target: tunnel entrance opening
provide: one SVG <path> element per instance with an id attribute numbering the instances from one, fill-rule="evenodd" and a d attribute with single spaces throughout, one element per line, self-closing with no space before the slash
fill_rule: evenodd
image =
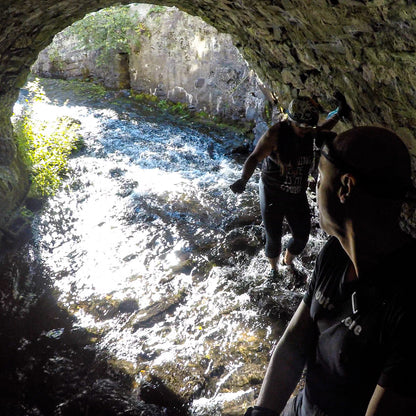
<path id="1" fill-rule="evenodd" d="M 140 386 L 141 397 L 147 402 L 173 408 L 173 415 L 187 414 L 186 402 L 201 399 L 196 405 L 200 415 L 216 412 L 227 403 L 231 408 L 238 401 L 250 399 L 253 392 L 242 391 L 234 395 L 222 395 L 222 384 L 240 372 L 243 364 L 238 357 L 241 346 L 252 341 L 239 310 L 242 287 L 235 280 L 235 271 L 230 278 L 224 254 L 217 255 L 217 246 L 231 228 L 229 207 L 236 205 L 227 201 L 228 184 L 220 174 L 230 175 L 235 163 L 224 156 L 236 134 L 216 131 L 197 133 L 195 127 L 176 122 L 159 128 L 155 118 L 148 122 L 123 100 L 123 95 L 107 90 L 102 97 L 96 112 L 87 106 L 88 97 L 79 103 L 73 97 L 65 105 L 78 113 L 74 118 L 91 129 L 85 134 L 86 148 L 78 155 L 81 165 L 72 160 L 71 171 L 61 193 L 50 199 L 36 218 L 34 256 L 40 256 L 47 282 L 54 294 L 43 288 L 42 300 L 47 297 L 47 309 L 43 310 L 36 295 L 20 326 L 27 327 L 34 309 L 45 319 L 45 313 L 50 315 L 44 324 L 36 320 L 31 334 L 16 334 L 13 346 L 22 342 L 32 347 L 22 349 L 19 366 L 24 382 L 23 390 L 30 389 L 30 404 L 20 396 L 11 396 L 9 405 L 28 407 L 34 412 L 50 414 L 59 406 L 61 413 L 75 415 L 87 406 L 91 415 L 100 412 L 100 399 L 109 409 L 117 404 L 119 413 L 129 405 L 139 416 L 145 407 L 158 416 L 160 409 L 136 400 L 134 385 Z M 102 367 L 106 361 L 92 359 L 92 365 L 100 367 L 100 371 L 90 370 L 84 350 L 96 351 L 90 342 L 93 337 L 100 338 L 102 350 L 119 364 L 109 368 L 111 378 Z M 64 91 L 60 97 L 39 102 L 39 113 L 52 115 L 54 101 L 64 108 Z M 39 365 L 27 371 L 25 359 L 31 359 L 48 343 L 53 344 L 39 361 Z M 257 251 L 260 229 L 256 223 L 249 234 L 250 256 Z M 42 385 L 53 383 L 57 389 L 66 389 L 69 381 L 71 388 L 67 390 L 71 397 L 44 389 Z M 57 309 L 71 321 L 76 316 L 79 333 L 68 322 L 55 317 Z M 85 379 L 73 365 L 72 355 L 84 367 Z M 55 80 L 42 80 L 44 88 L 49 81 L 49 92 L 57 93 Z M 215 395 L 214 405 L 203 401 L 207 390 Z M 254 329 L 263 345 L 265 328 Z M 249 205 L 246 209 L 255 222 L 254 207 Z M 31 376 L 40 385 L 35 389 L 28 383 Z M 84 351 L 76 353 L 68 344 L 76 344 Z M 31 294 L 20 287 L 19 294 L 23 297 Z M 196 88 L 205 87 L 200 76 Z M 62 366 L 53 367 L 53 362 L 63 362 Z M 183 379 L 195 378 L 183 386 Z M 176 392 L 186 390 L 178 397 L 170 391 Z M 210 309 L 208 321 L 203 311 Z M 204 50 L 198 41 L 198 54 Z M 93 186 L 102 199 L 97 200 Z M 223 278 L 230 280 L 223 288 Z M 204 375 L 208 368 L 211 374 L 208 378 Z M 113 398 L 105 398 L 111 390 Z M 233 337 L 240 337 L 235 346 Z M 48 377 L 41 369 L 47 367 Z M 103 119 L 106 127 L 98 126 Z M 224 305 L 223 298 L 232 303 Z M 226 317 L 234 309 L 233 317 Z M 115 346 L 115 338 L 122 342 Z M 225 354 L 213 355 L 218 350 Z M 83 257 L 89 251 L 92 257 Z M 208 302 L 206 291 L 211 293 Z M 214 336 L 211 327 L 218 333 Z M 76 216 L 82 212 L 87 216 Z M 117 265 L 110 260 L 117 259 Z"/>
<path id="2" fill-rule="evenodd" d="M 329 98 L 335 87 L 347 92 L 361 124 L 385 123 L 404 136 L 414 155 L 413 108 L 413 25 L 415 6 L 394 2 L 365 5 L 354 2 L 323 2 L 320 8 L 310 8 L 311 2 L 302 2 L 302 7 L 266 7 L 262 2 L 246 3 L 213 2 L 207 8 L 207 2 L 183 1 L 180 5 L 193 14 L 202 15 L 222 31 L 232 33 L 254 67 L 279 90 L 286 101 L 299 91 L 306 91 L 311 95 L 318 91 Z M 0 90 L 1 123 L 0 128 L 1 141 L 0 146 L 1 212 L 8 213 L 19 205 L 26 191 L 25 173 L 15 159 L 14 144 L 9 119 L 17 94 L 17 88 L 21 87 L 38 52 L 50 42 L 51 36 L 85 13 L 114 3 L 105 1 L 79 2 L 80 7 L 74 12 L 73 2 L 44 1 L 34 7 L 31 2 L 3 2 L 0 51 L 2 64 Z M 18 351 L 16 360 L 6 363 L 11 367 L 20 369 L 11 378 L 3 377 L 4 385 L 12 386 L 4 392 L 22 396 L 22 385 L 52 391 L 59 384 L 54 376 L 43 379 L 30 378 L 30 373 L 34 368 L 51 375 L 50 370 L 65 362 L 66 357 L 48 355 L 55 340 L 67 335 L 55 325 L 66 325 L 57 319 L 51 322 L 45 318 L 45 326 L 39 327 L 24 314 L 25 320 L 16 321 L 19 329 L 27 325 L 33 328 L 32 336 L 26 339 L 14 337 L 12 342 L 3 347 L 12 354 Z M 30 306 L 21 295 L 32 283 L 25 278 L 29 275 L 16 270 L 17 260 L 9 263 L 2 284 L 9 286 L 14 297 L 26 307 Z M 226 363 L 214 367 L 209 355 L 200 357 L 207 373 L 218 377 L 225 389 L 230 379 L 228 375 L 238 376 L 240 368 L 227 368 Z M 85 385 L 71 378 L 72 386 L 86 386 L 84 395 L 77 396 L 78 402 L 67 401 L 60 408 L 61 413 L 77 409 L 85 410 L 86 403 L 91 408 L 99 403 L 82 402 L 82 398 L 94 397 L 100 383 L 92 388 L 90 382 Z M 225 289 L 236 288 L 235 293 L 242 295 L 251 283 L 245 278 L 237 285 L 238 277 L 229 271 L 222 281 Z M 36 349 L 41 352 L 44 360 L 23 362 L 23 353 Z M 192 320 L 188 320 L 189 328 L 197 329 L 196 333 L 212 338 L 216 334 L 206 332 L 203 324 L 195 326 Z M 259 239 L 257 227 L 243 229 L 255 246 Z M 21 412 L 26 415 L 28 407 L 34 415 L 41 412 L 34 406 L 35 394 L 27 396 L 31 400 Z M 93 308 L 103 315 L 112 306 L 108 299 L 104 304 L 94 304 Z M 252 357 L 259 352 L 240 348 L 239 352 L 245 357 Z M 254 334 L 245 332 L 235 339 L 239 342 L 251 338 Z M 261 269 L 262 264 L 255 263 L 246 268 L 248 273 Z M 136 325 L 137 331 L 144 330 L 149 323 L 144 319 Z M 180 272 L 187 273 L 192 265 L 184 260 Z M 233 241 L 238 248 L 239 236 L 227 235 L 227 242 Z M 194 85 L 200 89 L 208 83 L 199 77 Z M 210 286 L 198 286 L 201 293 L 212 294 Z M 192 387 L 205 388 L 203 375 Z M 113 180 L 122 175 L 122 171 L 115 169 L 111 171 Z M 76 338 L 69 336 L 64 345 L 76 345 Z M 134 310 L 135 304 L 122 304 L 121 310 Z M 156 317 L 156 327 L 159 310 L 149 309 L 149 316 Z M 178 280 L 167 278 L 165 282 L 175 288 Z M 12 305 L 4 316 L 10 318 L 16 311 Z M 62 364 L 62 378 L 72 373 Z M 165 306 L 167 311 L 176 301 L 184 299 L 179 296 Z M 209 316 L 211 311 L 201 307 L 200 316 Z M 143 352 L 144 358 L 156 352 L 151 348 Z M 45 401 L 46 413 L 56 404 Z M 86 344 L 76 347 L 91 353 Z M 151 246 L 155 251 L 159 247 L 156 239 Z M 13 325 L 9 324 L 12 336 L 17 332 Z M 69 358 L 78 355 L 67 348 Z M 214 266 L 211 277 L 219 277 Z M 232 307 L 227 313 L 231 317 L 235 312 Z M 107 397 L 116 390 L 110 386 Z M 210 248 L 209 241 L 203 241 L 205 248 Z M 197 283 L 202 273 L 194 275 Z M 126 263 L 133 261 L 130 256 L 126 256 Z M 55 397 L 64 398 L 61 390 Z M 246 379 L 257 381 L 251 374 Z M 258 275 L 254 283 L 262 283 Z M 180 373 L 185 381 L 188 374 Z M 208 400 L 214 407 L 219 403 Z M 242 296 L 236 303 L 246 301 Z M 76 395 L 78 389 L 68 390 Z M 13 408 L 10 414 L 19 414 Z M 145 219 L 152 223 L 153 216 Z M 48 301 L 43 301 L 49 311 Z M 234 256 L 225 251 L 230 259 Z M 238 258 L 245 258 L 240 252 Z M 108 401 L 100 403 L 105 407 Z M 83 365 L 87 360 L 78 363 Z"/>

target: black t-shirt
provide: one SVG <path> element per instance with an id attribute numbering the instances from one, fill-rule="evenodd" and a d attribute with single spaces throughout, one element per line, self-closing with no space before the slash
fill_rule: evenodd
<path id="1" fill-rule="evenodd" d="M 412 241 L 405 250 L 381 261 L 379 267 L 370 274 L 352 282 L 346 282 L 345 277 L 350 261 L 337 239 L 331 236 L 318 257 L 313 275 L 304 298 L 305 303 L 310 307 L 310 314 L 316 325 L 316 347 L 308 358 L 305 389 L 301 416 L 321 415 L 338 416 L 359 416 L 365 414 L 369 401 L 377 384 L 403 395 L 414 397 L 416 390 L 416 344 L 413 334 L 416 318 L 415 308 L 411 306 L 411 295 L 414 296 L 415 281 L 414 258 L 416 251 L 416 240 Z"/>
<path id="2" fill-rule="evenodd" d="M 282 146 L 284 142 L 291 147 L 295 156 L 292 162 L 285 164 L 284 171 L 277 161 L 281 157 L 274 152 L 263 160 L 262 165 L 262 180 L 265 185 L 266 189 L 276 190 L 292 194 L 300 194 L 305 192 L 307 188 L 308 178 L 309 173 L 313 160 L 313 152 L 314 134 L 307 134 L 304 138 L 297 137 L 288 121 L 281 121 L 278 127 L 278 135 L 284 137 L 279 140 Z"/>

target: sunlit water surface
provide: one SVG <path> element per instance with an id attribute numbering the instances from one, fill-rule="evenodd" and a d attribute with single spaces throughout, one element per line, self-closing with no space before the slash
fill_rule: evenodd
<path id="1" fill-rule="evenodd" d="M 252 178 L 244 195 L 236 196 L 228 188 L 239 176 L 242 163 L 229 156 L 230 142 L 236 139 L 231 133 L 202 133 L 194 128 L 142 114 L 136 107 L 110 108 L 41 102 L 34 105 L 35 112 L 44 119 L 67 115 L 80 121 L 86 148 L 70 160 L 70 170 L 60 191 L 49 202 L 35 222 L 35 231 L 41 257 L 49 269 L 60 303 L 76 316 L 79 324 L 100 334 L 99 344 L 135 369 L 138 383 L 150 373 L 157 374 L 180 394 L 192 399 L 194 415 L 220 415 L 223 409 L 248 405 L 254 398 L 253 376 L 261 379 L 278 328 L 272 326 L 263 306 L 270 312 L 272 301 L 293 307 L 304 289 L 293 290 L 288 283 L 273 286 L 267 281 L 268 265 L 263 253 L 263 237 L 258 208 L 257 184 L 258 173 Z M 308 275 L 315 255 L 324 238 L 318 234 L 311 239 L 303 257 L 296 266 Z"/>

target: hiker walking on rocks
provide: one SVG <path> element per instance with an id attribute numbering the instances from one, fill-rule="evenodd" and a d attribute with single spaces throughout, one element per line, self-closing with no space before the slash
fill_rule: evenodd
<path id="1" fill-rule="evenodd" d="M 407 148 L 395 133 L 381 127 L 357 127 L 349 130 L 323 143 L 319 164 L 318 203 L 320 226 L 330 237 L 318 256 L 312 277 L 304 297 L 273 352 L 255 407 L 248 410 L 245 416 L 351 416 L 416 415 L 416 409 L 416 342 L 412 334 L 416 319 L 414 300 L 416 285 L 414 274 L 414 257 L 416 253 L 416 240 L 403 231 L 399 221 L 402 204 L 412 186 L 410 157 Z M 296 395 L 289 399 L 305 370 L 304 388 Z"/>
<path id="2" fill-rule="evenodd" d="M 260 208 L 266 236 L 265 253 L 271 266 L 270 278 L 274 279 L 278 277 L 278 263 L 281 252 L 281 244 L 283 220 L 285 217 L 291 230 L 292 236 L 285 251 L 282 261 L 283 265 L 292 265 L 293 259 L 302 252 L 309 238 L 311 223 L 310 210 L 306 194 L 308 179 L 314 156 L 314 140 L 318 139 L 319 132 L 323 130 L 331 130 L 341 117 L 345 116 L 350 110 L 341 93 L 338 110 L 321 125 L 317 127 L 320 107 L 314 100 L 308 97 L 301 96 L 291 101 L 287 111 L 287 118 L 274 124 L 260 139 L 254 150 L 245 161 L 240 179 L 233 183 L 230 187 L 234 193 L 242 193 L 259 163 L 262 162 L 261 177 L 259 184 Z"/>

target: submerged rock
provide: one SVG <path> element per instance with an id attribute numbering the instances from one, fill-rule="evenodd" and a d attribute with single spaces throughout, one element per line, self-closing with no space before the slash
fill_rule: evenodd
<path id="1" fill-rule="evenodd" d="M 109 379 L 99 379 L 90 387 L 88 387 L 74 397 L 72 397 L 58 406 L 54 415 L 59 416 L 91 415 L 92 416 L 164 416 L 175 414 L 167 412 L 159 406 L 147 404 L 142 401 L 135 400 L 132 396 L 123 391 L 117 383 Z"/>

